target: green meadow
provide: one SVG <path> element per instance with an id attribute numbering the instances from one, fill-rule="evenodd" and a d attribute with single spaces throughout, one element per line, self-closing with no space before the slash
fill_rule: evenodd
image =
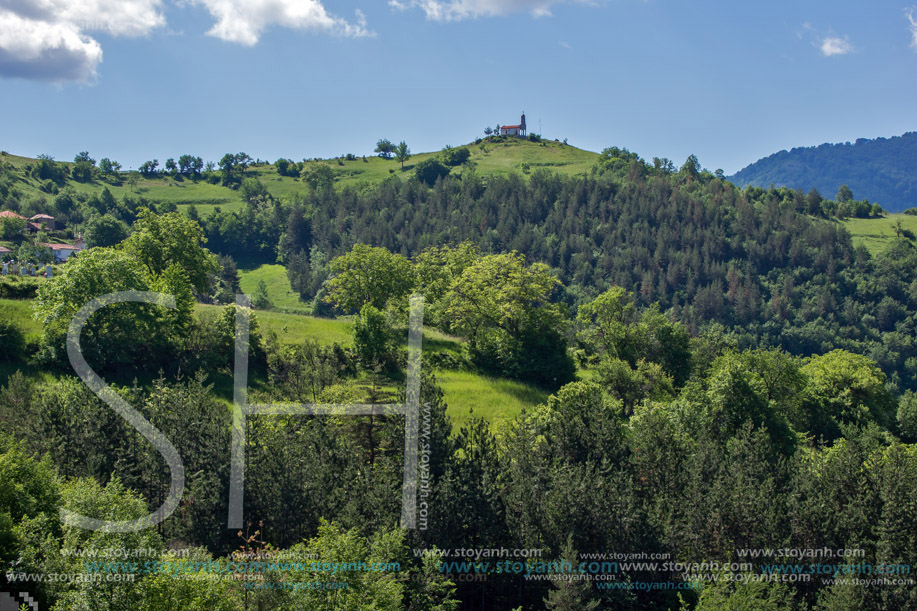
<path id="1" fill-rule="evenodd" d="M 851 235 L 854 245 L 864 245 L 873 256 L 885 249 L 897 236 L 897 224 L 900 223 L 901 228 L 917 235 L 917 216 L 898 213 L 875 219 L 866 219 L 852 218 L 842 221 L 843 225 Z"/>

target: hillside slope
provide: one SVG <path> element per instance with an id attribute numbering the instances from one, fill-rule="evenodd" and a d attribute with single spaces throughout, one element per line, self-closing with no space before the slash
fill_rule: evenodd
<path id="1" fill-rule="evenodd" d="M 211 182 L 207 172 L 198 180 L 161 173 L 153 177 L 143 177 L 137 172 L 123 172 L 113 176 L 97 176 L 92 180 L 83 183 L 69 177 L 55 183 L 31 176 L 27 170 L 39 160 L 1 152 L 0 162 L 7 170 L 0 179 L 0 209 L 19 209 L 10 199 L 15 199 L 19 204 L 30 198 L 53 199 L 57 192 L 69 188 L 78 193 L 100 194 L 106 187 L 118 201 L 127 196 L 144 198 L 155 203 L 174 204 L 181 208 L 193 204 L 204 214 L 218 205 L 224 210 L 239 210 L 244 203 L 241 191 L 223 186 L 219 183 L 219 169 L 214 170 Z M 548 168 L 564 175 L 574 175 L 589 171 L 598 159 L 599 154 L 559 142 L 546 140 L 538 142 L 509 137 L 492 137 L 463 146 L 470 152 L 468 163 L 451 168 L 452 174 L 459 175 L 472 169 L 480 176 L 503 175 L 514 173 L 526 175 L 538 168 Z M 428 159 L 444 157 L 441 151 L 414 154 L 402 167 L 397 161 L 373 156 L 364 157 L 353 155 L 329 159 L 312 159 L 304 162 L 303 176 L 318 166 L 330 167 L 336 187 L 369 185 L 377 184 L 392 176 L 413 176 L 417 164 Z M 273 197 L 289 197 L 299 192 L 308 193 L 310 186 L 301 178 L 279 175 L 273 163 L 251 164 L 244 177 L 258 179 Z M 69 174 L 74 163 L 57 161 Z"/>
<path id="2" fill-rule="evenodd" d="M 917 205 L 917 138 L 917 132 L 910 132 L 891 138 L 859 139 L 854 143 L 824 144 L 819 146 L 795 148 L 789 151 L 783 150 L 747 166 L 728 179 L 741 187 L 751 185 L 766 188 L 772 185 L 799 188 L 805 191 L 815 188 L 825 197 L 833 198 L 841 185 L 847 184 L 857 198 L 866 198 L 881 205 L 888 211 L 900 211 Z"/>

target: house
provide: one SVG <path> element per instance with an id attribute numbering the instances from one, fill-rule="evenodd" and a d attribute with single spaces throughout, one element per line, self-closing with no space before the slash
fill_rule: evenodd
<path id="1" fill-rule="evenodd" d="M 26 218 L 12 211 L 5 210 L 0 212 L 0 218 L 14 218 L 16 219 L 27 220 Z"/>
<path id="2" fill-rule="evenodd" d="M 507 135 L 525 137 L 526 135 L 526 123 L 524 111 L 521 117 L 521 121 L 519 125 L 505 125 L 500 127 L 500 135 Z"/>
<path id="3" fill-rule="evenodd" d="M 44 225 L 47 230 L 51 231 L 55 230 L 55 218 L 49 215 L 43 214 L 38 214 L 33 216 L 29 219 L 30 225 L 34 224 L 40 227 Z"/>
<path id="4" fill-rule="evenodd" d="M 0 247 L 0 256 L 12 253 L 12 252 L 13 251 L 8 248 L 1 246 Z"/>
<path id="5" fill-rule="evenodd" d="M 84 249 L 84 241 L 80 235 L 73 244 L 59 244 L 43 243 L 40 245 L 51 249 L 56 262 L 65 262 L 73 255 Z"/>

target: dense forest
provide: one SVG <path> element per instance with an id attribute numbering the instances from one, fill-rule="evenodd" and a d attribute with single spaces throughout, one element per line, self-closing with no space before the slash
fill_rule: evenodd
<path id="1" fill-rule="evenodd" d="M 877 257 L 854 245 L 837 219 L 839 203 L 802 190 L 739 188 L 690 159 L 679 169 L 663 159 L 648 163 L 625 150 L 607 149 L 591 173 L 566 177 L 538 168 L 525 177 L 443 171 L 394 174 L 379 184 L 340 188 L 319 179 L 288 198 L 275 197 L 243 168 L 237 178 L 246 203 L 239 210 L 183 211 L 141 199 L 61 189 L 41 210 L 85 232 L 89 246 L 50 279 L 4 279 L 5 294 L 29 299 L 42 328 L 38 339 L 28 339 L 20 321 L 0 320 L 0 347 L 13 372 L 0 390 L 0 551 L 4 583 L 59 611 L 94 610 L 607 609 L 819 609 L 917 609 L 917 593 L 910 570 L 917 560 L 917 347 L 917 250 L 905 236 Z M 271 303 L 257 294 L 249 343 L 252 403 L 387 404 L 406 400 L 408 297 L 424 295 L 424 323 L 461 347 L 425 355 L 421 385 L 424 519 L 419 529 L 399 529 L 406 422 L 399 415 L 252 417 L 243 433 L 246 457 L 245 529 L 226 529 L 230 486 L 231 400 L 238 289 L 238 260 L 282 261 L 292 286 L 319 316 L 352 316 L 351 345 L 289 340 L 257 323 Z M 184 461 L 185 490 L 175 511 L 154 527 L 137 532 L 89 531 L 59 517 L 59 509 L 107 520 L 137 519 L 164 504 L 173 472 L 153 446 L 71 372 L 67 331 L 76 311 L 93 297 L 126 290 L 169 293 L 175 306 L 121 303 L 94 314 L 81 333 L 85 357 L 117 395 L 168 438 Z M 553 393 L 500 428 L 478 418 L 453 427 L 434 371 L 452 370 L 519 380 Z"/>
<path id="2" fill-rule="evenodd" d="M 833 195 L 845 184 L 857 195 L 879 203 L 887 210 L 899 212 L 917 205 L 917 182 L 913 171 L 917 158 L 917 133 L 910 132 L 890 138 L 858 139 L 853 143 L 827 144 L 810 147 L 799 147 L 773 154 L 745 167 L 729 179 L 741 187 L 749 185 L 767 188 L 771 185 L 810 190 L 814 188 L 824 195 Z"/>

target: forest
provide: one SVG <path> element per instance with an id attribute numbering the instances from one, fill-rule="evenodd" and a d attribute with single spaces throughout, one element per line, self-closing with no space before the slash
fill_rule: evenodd
<path id="1" fill-rule="evenodd" d="M 767 189 L 770 185 L 785 186 L 806 190 L 815 189 L 825 194 L 833 194 L 846 184 L 855 192 L 881 204 L 885 209 L 898 212 L 917 206 L 917 189 L 911 169 L 917 156 L 917 133 L 907 132 L 899 136 L 872 139 L 860 138 L 852 142 L 793 148 L 789 151 L 784 150 L 754 162 L 729 178 L 739 186 L 753 185 Z"/>
<path id="2" fill-rule="evenodd" d="M 905 234 L 877 256 L 854 244 L 839 220 L 856 200 L 785 188 L 739 188 L 691 157 L 680 167 L 611 147 L 582 175 L 568 176 L 541 167 L 524 174 L 396 171 L 380 182 L 340 186 L 318 177 L 287 197 L 273 195 L 249 167 L 233 168 L 244 204 L 237 208 L 182 206 L 63 187 L 42 203 L 5 200 L 11 211 L 48 214 L 84 235 L 88 247 L 45 278 L 3 278 L 0 307 L 33 315 L 0 318 L 0 580 L 47 608 L 68 610 L 389 610 L 773 609 L 842 610 L 917 609 L 917 593 L 910 570 L 917 559 L 917 248 Z M 424 342 L 420 382 L 423 519 L 419 528 L 401 528 L 406 417 L 382 414 L 251 417 L 245 430 L 245 527 L 229 530 L 235 360 L 239 315 L 252 315 L 248 344 L 251 403 L 394 404 L 406 401 L 408 314 L 411 295 L 423 296 Z M 273 308 L 267 292 L 252 295 L 253 311 L 237 303 L 240 263 L 252 260 L 284 264 L 292 288 L 318 318 L 348 322 L 348 342 L 297 338 L 264 323 Z M 549 398 L 498 426 L 474 414 L 460 426 L 450 420 L 437 376 L 452 370 L 517 381 L 545 392 Z M 135 531 L 91 530 L 60 517 L 75 514 L 108 521 L 139 519 L 165 504 L 174 474 L 161 452 L 113 407 L 117 398 L 153 424 L 183 460 L 184 490 L 176 507 L 153 527 Z M 87 386 L 72 370 L 71 320 L 89 300 L 123 290 L 173 295 L 174 307 L 135 303 L 112 304 L 87 319 L 80 350 L 111 392 Z M 203 172 L 192 156 L 189 172 Z"/>

